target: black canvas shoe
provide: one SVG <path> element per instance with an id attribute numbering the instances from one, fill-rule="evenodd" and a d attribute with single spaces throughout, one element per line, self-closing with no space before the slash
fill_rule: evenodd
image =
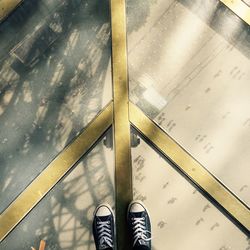
<path id="1" fill-rule="evenodd" d="M 133 250 L 151 250 L 151 225 L 149 215 L 145 206 L 141 201 L 132 201 L 129 206 L 128 209 L 128 216 L 127 214 L 128 225 L 133 244 Z"/>
<path id="2" fill-rule="evenodd" d="M 98 250 L 114 250 L 114 244 L 115 246 L 114 239 L 114 217 L 113 212 L 110 206 L 106 204 L 101 204 L 101 205 L 97 207 L 94 213 L 93 226 L 93 234 L 95 242 L 96 248 Z"/>

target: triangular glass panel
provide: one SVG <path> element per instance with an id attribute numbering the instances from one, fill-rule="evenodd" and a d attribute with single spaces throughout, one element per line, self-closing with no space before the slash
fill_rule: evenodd
<path id="1" fill-rule="evenodd" d="M 70 172 L 58 183 L 5 239 L 0 244 L 0 249 L 5 250 L 12 250 L 17 249 L 24 250 L 31 249 L 31 246 L 38 250 L 42 240 L 44 240 L 46 245 L 45 250 L 54 249 L 70 249 L 74 250 L 87 249 L 95 249 L 92 234 L 92 218 L 95 207 L 102 203 L 108 203 L 114 208 L 114 163 L 113 150 L 105 145 L 106 138 L 113 134 L 110 128 L 105 135 L 92 149 L 87 155 L 83 156 Z"/>
<path id="2" fill-rule="evenodd" d="M 198 249 L 207 250 L 249 249 L 250 245 L 249 239 L 245 233 L 237 226 L 210 200 L 188 179 L 172 164 L 166 158 L 145 142 L 143 138 L 132 128 L 132 139 L 137 142 L 137 146 L 132 148 L 133 184 L 134 199 L 143 201 L 149 211 L 152 223 L 152 242 L 154 250 L 170 249 L 175 250 L 183 249 L 188 250 Z"/>

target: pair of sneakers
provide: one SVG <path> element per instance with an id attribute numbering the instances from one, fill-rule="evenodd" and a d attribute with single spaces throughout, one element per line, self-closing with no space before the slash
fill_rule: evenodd
<path id="1" fill-rule="evenodd" d="M 145 206 L 141 201 L 132 201 L 128 207 L 127 220 L 129 231 L 133 245 L 133 250 L 151 250 L 151 225 L 149 215 Z M 97 250 L 115 250 L 115 227 L 114 216 L 113 212 L 111 208 L 108 204 L 102 204 L 97 207 L 94 213 L 93 226 L 93 234 Z"/>

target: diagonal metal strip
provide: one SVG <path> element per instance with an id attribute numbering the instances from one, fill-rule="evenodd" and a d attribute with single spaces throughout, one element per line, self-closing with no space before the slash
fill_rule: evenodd
<path id="1" fill-rule="evenodd" d="M 35 206 L 54 186 L 95 143 L 108 128 L 112 125 L 113 115 L 113 103 L 111 102 L 85 129 L 79 136 L 56 157 L 41 174 L 37 176 L 34 180 L 17 198 L 0 216 L 0 241 L 2 241 L 14 228 Z"/>
<path id="2" fill-rule="evenodd" d="M 219 0 L 230 9 L 238 16 L 248 24 L 250 25 L 250 8 L 244 1 L 240 0 Z"/>
<path id="3" fill-rule="evenodd" d="M 0 23 L 11 14 L 11 12 L 15 10 L 18 6 L 19 5 L 21 4 L 23 0 L 0 0 Z"/>
<path id="4" fill-rule="evenodd" d="M 186 175 L 204 191 L 225 209 L 227 213 L 243 226 L 250 233 L 250 209 L 246 206 L 219 181 L 198 162 L 179 145 L 165 132 L 159 127 L 138 108 L 134 104 L 130 103 L 130 120 L 133 126 L 134 126 L 148 139 L 169 159 Z"/>
<path id="5" fill-rule="evenodd" d="M 128 250 L 128 243 L 126 225 L 126 210 L 129 203 L 132 199 L 132 176 L 131 159 L 130 136 L 129 107 L 128 84 L 127 61 L 126 29 L 125 0 L 111 0 L 111 17 L 112 39 L 112 64 L 113 82 L 114 118 L 114 126 L 115 160 L 115 176 L 116 198 L 117 245 L 119 250 L 123 249 Z"/>

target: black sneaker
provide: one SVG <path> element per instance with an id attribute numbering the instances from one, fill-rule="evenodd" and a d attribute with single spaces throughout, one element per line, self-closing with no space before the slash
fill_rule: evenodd
<path id="1" fill-rule="evenodd" d="M 133 250 L 151 250 L 151 225 L 149 215 L 145 206 L 141 201 L 132 201 L 129 206 L 128 209 L 128 216 L 127 214 L 128 225 L 133 244 Z"/>
<path id="2" fill-rule="evenodd" d="M 101 205 L 97 207 L 94 213 L 93 226 L 93 234 L 95 242 L 96 248 L 98 250 L 114 250 L 114 244 L 115 246 L 114 240 L 115 236 L 114 235 L 114 217 L 112 209 L 109 205 L 105 204 L 101 204 Z"/>

